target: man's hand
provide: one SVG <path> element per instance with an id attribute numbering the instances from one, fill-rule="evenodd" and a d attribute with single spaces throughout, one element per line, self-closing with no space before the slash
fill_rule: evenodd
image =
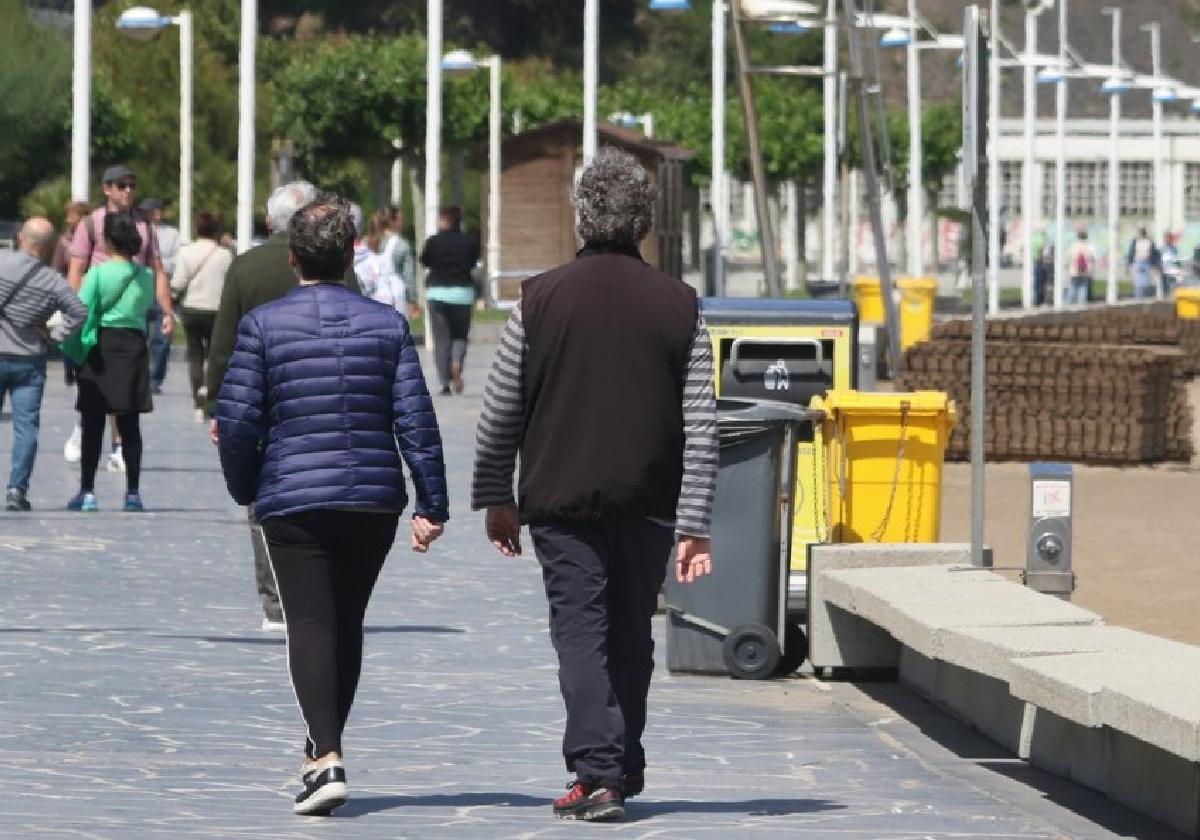
<path id="1" fill-rule="evenodd" d="M 712 572 L 711 545 L 711 539 L 685 535 L 681 535 L 678 540 L 676 569 L 677 579 L 680 583 L 690 583 Z"/>
<path id="2" fill-rule="evenodd" d="M 170 337 L 174 330 L 175 318 L 172 312 L 164 312 L 161 321 L 161 332 L 164 337 Z"/>
<path id="3" fill-rule="evenodd" d="M 210 420 L 209 429 L 210 438 L 214 446 L 219 445 L 219 437 L 217 420 L 214 418 Z"/>
<path id="4" fill-rule="evenodd" d="M 494 547 L 503 555 L 507 557 L 521 556 L 520 532 L 521 528 L 518 510 L 515 505 L 490 506 L 486 512 L 485 528 L 487 537 Z"/>
<path id="5" fill-rule="evenodd" d="M 419 553 L 427 552 L 431 544 L 444 533 L 444 527 L 442 523 L 433 521 L 417 514 L 412 520 L 411 527 L 412 538 L 411 545 L 413 551 Z"/>

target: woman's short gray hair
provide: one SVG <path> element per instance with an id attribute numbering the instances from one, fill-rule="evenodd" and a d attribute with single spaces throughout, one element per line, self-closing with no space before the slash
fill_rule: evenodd
<path id="1" fill-rule="evenodd" d="M 289 246 L 299 266 L 303 279 L 328 282 L 341 281 L 348 266 L 348 256 L 352 254 L 356 233 L 350 211 L 350 205 L 344 198 L 327 192 L 301 208 L 292 216 L 288 226 Z"/>
<path id="2" fill-rule="evenodd" d="M 317 191 L 314 185 L 307 181 L 299 180 L 281 186 L 272 193 L 267 202 L 267 219 L 272 233 L 279 233 L 287 231 L 289 223 L 295 212 L 316 198 Z"/>
<path id="3" fill-rule="evenodd" d="M 578 217 L 577 231 L 583 242 L 627 244 L 636 245 L 644 239 L 652 227 L 656 189 L 646 171 L 632 155 L 611 147 L 606 147 L 599 150 L 592 162 L 585 168 L 573 191 L 572 198 Z"/>

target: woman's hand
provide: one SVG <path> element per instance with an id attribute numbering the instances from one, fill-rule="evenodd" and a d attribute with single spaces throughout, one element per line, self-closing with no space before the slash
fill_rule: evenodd
<path id="1" fill-rule="evenodd" d="M 162 322 L 161 329 L 163 336 L 170 337 L 174 331 L 175 319 L 173 312 L 164 312 L 162 316 Z"/>
<path id="2" fill-rule="evenodd" d="M 442 523 L 433 521 L 419 515 L 412 517 L 411 528 L 411 546 L 413 551 L 419 553 L 426 553 L 430 545 L 444 533 L 444 527 Z"/>

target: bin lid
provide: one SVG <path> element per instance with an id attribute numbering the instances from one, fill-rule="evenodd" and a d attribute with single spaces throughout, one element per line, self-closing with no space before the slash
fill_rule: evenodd
<path id="1" fill-rule="evenodd" d="M 943 413 L 955 416 L 955 408 L 947 393 L 936 391 L 919 391 L 906 393 L 866 392 L 844 389 L 833 389 L 823 397 L 819 396 L 812 400 L 812 408 L 830 414 L 841 412 L 867 415 L 896 414 L 900 412 L 902 404 L 907 404 L 910 412 L 931 413 Z"/>
<path id="2" fill-rule="evenodd" d="M 850 300 L 838 299 L 726 298 L 703 298 L 700 302 L 702 314 L 709 325 L 743 324 L 830 325 L 853 325 L 858 317 L 855 306 Z"/>
<path id="3" fill-rule="evenodd" d="M 729 399 L 717 399 L 718 422 L 727 424 L 732 423 L 798 423 L 819 422 L 824 419 L 824 413 L 807 407 L 775 400 Z"/>
<path id="4" fill-rule="evenodd" d="M 1175 289 L 1175 294 L 1177 298 L 1193 301 L 1200 300 L 1200 287 L 1194 286 L 1180 286 Z"/>
<path id="5" fill-rule="evenodd" d="M 896 283 L 897 287 L 903 290 L 917 290 L 936 291 L 938 284 L 936 278 L 926 277 L 900 277 Z"/>

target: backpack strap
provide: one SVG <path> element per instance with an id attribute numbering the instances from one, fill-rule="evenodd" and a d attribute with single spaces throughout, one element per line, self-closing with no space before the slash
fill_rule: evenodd
<path id="1" fill-rule="evenodd" d="M 28 283 L 32 278 L 43 266 L 38 261 L 16 282 L 0 305 L 0 316 L 3 316 L 4 311 L 14 298 Z"/>

